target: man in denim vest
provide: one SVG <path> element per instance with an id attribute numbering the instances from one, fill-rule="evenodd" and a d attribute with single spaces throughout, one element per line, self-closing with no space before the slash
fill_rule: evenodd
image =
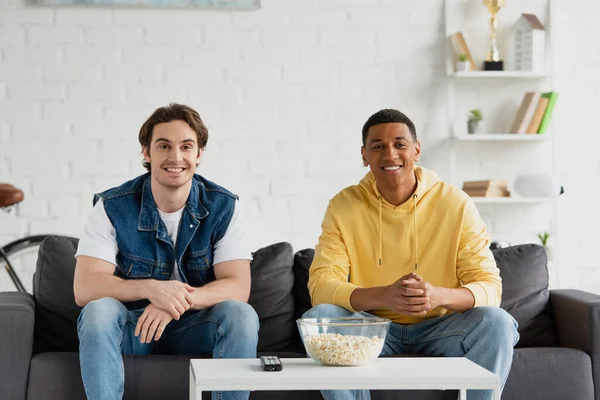
<path id="1" fill-rule="evenodd" d="M 125 375 L 122 355 L 169 354 L 196 354 L 212 352 L 213 358 L 255 358 L 258 335 L 258 318 L 253 308 L 247 304 L 250 290 L 250 251 L 245 240 L 245 230 L 236 195 L 194 173 L 208 140 L 208 131 L 197 112 L 185 105 L 171 104 L 155 111 L 140 129 L 139 137 L 147 173 L 117 187 L 95 195 L 93 209 L 78 246 L 74 286 L 75 301 L 83 308 L 78 321 L 82 378 L 88 399 L 122 399 Z M 248 399 L 249 392 L 214 392 L 213 399 Z"/>

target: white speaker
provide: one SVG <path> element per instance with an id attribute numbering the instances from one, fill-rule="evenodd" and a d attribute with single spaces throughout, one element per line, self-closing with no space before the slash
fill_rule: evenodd
<path id="1" fill-rule="evenodd" d="M 519 196 L 526 197 L 554 197 L 559 196 L 562 192 L 561 184 L 554 178 L 550 175 L 544 174 L 523 174 L 518 175 L 514 183 L 514 190 Z"/>

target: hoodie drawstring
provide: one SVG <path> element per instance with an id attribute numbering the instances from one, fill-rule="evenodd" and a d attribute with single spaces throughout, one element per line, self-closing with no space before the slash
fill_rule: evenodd
<path id="1" fill-rule="evenodd" d="M 416 218 L 417 206 L 417 194 L 413 194 L 413 216 L 414 238 L 414 253 L 415 261 L 414 268 L 416 272 L 418 269 L 418 235 Z M 380 195 L 378 196 L 379 200 L 379 258 L 378 263 L 379 267 L 382 267 L 382 211 L 382 196 Z"/>
<path id="2" fill-rule="evenodd" d="M 415 272 L 418 268 L 418 236 L 416 219 L 417 199 L 417 194 L 413 194 L 414 205 L 413 210 L 413 215 L 414 237 L 414 246 L 415 266 Z M 380 218 L 381 220 L 381 215 Z"/>
<path id="3" fill-rule="evenodd" d="M 382 267 L 382 197 L 380 194 L 379 199 L 379 267 Z"/>

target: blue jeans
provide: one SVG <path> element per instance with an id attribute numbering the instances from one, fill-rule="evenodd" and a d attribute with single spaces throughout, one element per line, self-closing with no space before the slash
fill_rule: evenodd
<path id="1" fill-rule="evenodd" d="M 250 305 L 234 300 L 225 301 L 205 310 L 186 312 L 178 321 L 174 320 L 169 323 L 159 340 L 148 343 L 140 343 L 140 338 L 134 336 L 135 326 L 144 309 L 130 311 L 118 300 L 111 298 L 103 298 L 86 304 L 78 319 L 78 334 L 80 342 L 80 363 L 83 381 L 87 398 L 91 400 L 113 400 L 122 398 L 124 390 L 124 374 L 123 355 L 170 354 L 184 354 L 189 355 L 212 352 L 214 358 L 256 358 L 259 324 L 257 314 Z M 249 392 L 232 391 L 228 392 L 213 392 L 212 400 L 235 400 L 248 399 Z"/>
<path id="2" fill-rule="evenodd" d="M 453 313 L 410 325 L 392 323 L 383 348 L 381 355 L 406 354 L 419 354 L 438 357 L 465 357 L 499 376 L 502 390 L 510 371 L 513 357 L 513 348 L 519 338 L 516 321 L 505 310 L 495 307 L 477 307 L 462 313 Z M 321 317 L 374 317 L 367 312 L 353 313 L 341 307 L 329 304 L 321 304 L 305 312 L 304 317 L 316 318 Z M 325 400 L 348 400 L 353 399 L 370 400 L 369 390 L 339 390 L 337 391 L 321 391 Z M 494 398 L 490 390 L 472 390 L 467 392 L 467 400 L 490 400 Z"/>

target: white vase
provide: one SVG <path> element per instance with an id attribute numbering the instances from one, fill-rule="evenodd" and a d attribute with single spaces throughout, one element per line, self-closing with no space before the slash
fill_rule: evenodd
<path id="1" fill-rule="evenodd" d="M 466 72 L 470 71 L 470 65 L 469 61 L 458 61 L 456 65 L 456 68 L 458 72 Z"/>
<path id="2" fill-rule="evenodd" d="M 481 121 L 468 121 L 468 133 L 471 134 L 479 134 L 484 133 L 485 129 L 484 126 L 483 121 L 479 120 Z"/>

